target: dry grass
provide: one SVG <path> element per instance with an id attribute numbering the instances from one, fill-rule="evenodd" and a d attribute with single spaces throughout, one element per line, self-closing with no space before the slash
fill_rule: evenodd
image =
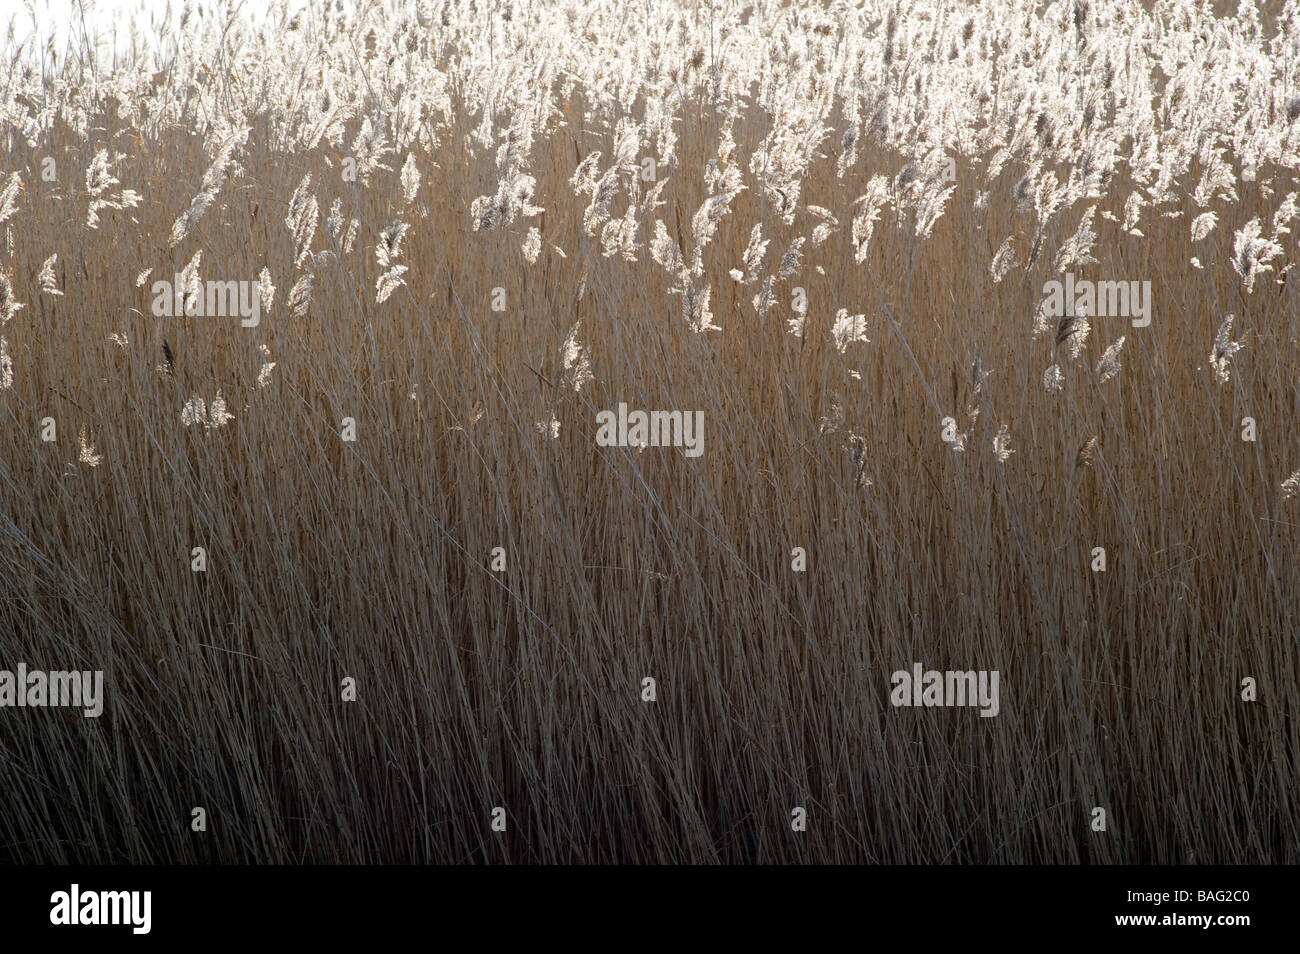
<path id="1" fill-rule="evenodd" d="M 407 60 L 435 63 L 450 76 L 449 112 L 363 184 L 340 174 L 362 119 L 311 149 L 296 141 L 284 90 L 230 65 L 203 76 L 185 56 L 155 81 L 174 109 L 50 85 L 65 100 L 32 145 L 13 132 L 1 171 L 25 184 L 3 266 L 25 308 L 3 326 L 15 380 L 0 398 L 0 666 L 104 669 L 109 705 L 98 721 L 67 710 L 0 710 L 0 856 L 13 861 L 944 862 L 1297 862 L 1298 507 L 1278 487 L 1297 467 L 1297 283 L 1276 281 L 1295 244 L 1248 293 L 1231 265 L 1232 234 L 1295 189 L 1295 168 L 1269 162 L 1250 183 L 1229 155 L 1239 202 L 1215 201 L 1219 222 L 1205 243 L 1189 242 L 1198 161 L 1175 183 L 1177 219 L 1146 209 L 1139 238 L 1120 229 L 1134 173 L 1121 161 L 1101 195 L 1052 219 L 1040 261 L 993 283 L 988 263 L 1009 234 L 1023 266 L 1035 223 L 1011 197 L 1027 165 L 1019 154 L 989 178 L 987 155 L 957 152 L 956 188 L 928 240 L 916 239 L 910 214 L 884 210 L 865 263 L 853 261 L 853 205 L 870 175 L 894 176 L 912 156 L 894 139 L 867 139 L 847 179 L 836 175 L 845 105 L 837 98 L 790 223 L 775 215 L 748 163 L 775 121 L 761 86 L 735 95 L 732 131 L 744 184 L 703 257 L 717 331 L 695 333 L 644 243 L 634 262 L 603 256 L 569 180 L 588 153 L 615 151 L 609 96 L 554 78 L 528 161 L 539 216 L 476 231 L 470 203 L 495 189 L 494 146 L 475 145 L 477 73 L 454 64 L 481 24 L 470 19 L 365 53 L 365 27 L 344 31 L 358 99 L 383 115 Z M 1089 277 L 1152 281 L 1152 326 L 1098 317 L 1059 394 L 1042 387 L 1053 341 L 1030 333 L 1053 258 L 1089 203 L 1098 207 Z M 676 163 L 639 240 L 661 219 L 686 254 L 720 129 L 703 68 L 682 72 Z M 201 249 L 204 279 L 251 279 L 267 266 L 278 292 L 256 329 L 229 318 L 154 318 L 147 283 L 178 271 Z M 335 197 L 362 225 L 353 251 L 319 267 L 307 315 L 289 315 L 295 246 L 284 221 L 290 196 L 308 172 L 322 218 L 312 251 L 330 248 L 323 222 Z M 1000 670 L 1001 713 L 890 707 L 889 674 L 918 660 L 930 668 Z M 596 447 L 595 412 L 618 405 L 704 411 L 705 454 Z M 838 217 L 839 230 L 805 254 L 765 318 L 734 279 L 754 223 L 764 223 L 769 274 L 791 241 L 817 226 L 810 203 Z M 215 155 L 208 108 L 239 110 L 252 130 L 215 202 L 175 249 L 167 239 Z M 85 172 L 99 148 L 124 155 L 112 173 L 143 200 L 85 228 Z M 400 247 L 406 285 L 376 305 L 375 236 L 397 217 L 411 225 Z M 1244 347 L 1224 384 L 1208 372 L 1209 349 L 1225 314 Z M 561 345 L 576 322 L 595 379 L 579 392 L 565 384 Z M 184 426 L 185 400 L 221 392 L 235 418 L 223 427 Z M 836 351 L 829 329 L 838 308 L 867 315 L 867 341 Z M 940 440 L 940 418 L 979 410 L 962 454 Z M 1093 367 L 1117 337 L 1127 335 L 1117 379 L 1102 383 Z M 787 333 L 791 288 L 807 289 L 806 337 Z M 417 199 L 406 204 L 398 174 L 409 151 L 422 174 Z M 61 298 L 42 293 L 35 276 L 54 252 Z M 1014 454 L 999 464 L 991 442 L 1006 423 Z M 532 266 L 520 247 L 533 224 L 544 241 Z M 497 22 L 496 57 L 524 31 Z M 209 831 L 189 831 L 191 807 L 207 808 Z M 1109 831 L 1088 830 L 1093 806 L 1107 808 Z M 508 831 L 488 829 L 492 806 L 507 808 Z M 553 411 L 561 426 L 553 441 L 534 427 Z M 792 807 L 808 808 L 808 831 L 790 831 Z M 100 464 L 76 460 L 82 428 Z M 191 572 L 193 546 L 208 549 L 208 571 Z M 791 571 L 791 548 L 807 548 L 807 572 Z M 1090 571 L 1094 546 L 1106 547 L 1107 572 Z M 1240 701 L 1246 676 L 1258 681 L 1259 702 Z M 1258 422 L 1258 442 L 1240 439 L 1242 417 Z M 643 677 L 657 680 L 657 702 L 640 701 Z M 44 417 L 57 421 L 58 442 L 39 440 Z M 341 418 L 356 419 L 357 441 L 340 440 Z M 357 702 L 339 700 L 346 676 L 357 679 Z M 41 181 L 41 158 L 53 155 L 57 181 Z M 488 568 L 496 546 L 508 553 L 505 573 Z M 264 344 L 276 366 L 258 388 Z M 514 114 L 501 98 L 496 142 Z M 68 118 L 89 101 L 87 133 Z M 11 76 L 4 100 L 32 93 Z M 1057 156 L 1060 182 L 1079 155 Z M 1095 435 L 1091 467 L 1075 460 Z"/>

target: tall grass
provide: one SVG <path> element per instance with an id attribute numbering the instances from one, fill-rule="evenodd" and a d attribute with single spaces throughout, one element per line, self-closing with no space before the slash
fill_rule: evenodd
<path id="1" fill-rule="evenodd" d="M 1269 11 L 1258 30 L 1189 5 L 1092 1 L 1077 34 L 1069 6 L 764 2 L 656 9 L 637 4 L 385 5 L 248 32 L 233 13 L 190 22 L 174 59 L 95 68 L 75 56 L 44 82 L 15 45 L 1 87 L 4 179 L 23 183 L 0 262 L 23 308 L 2 326 L 14 379 L 0 395 L 0 666 L 105 670 L 106 714 L 0 708 L 0 858 L 22 862 L 1297 862 L 1298 507 L 1279 488 L 1299 466 L 1298 397 L 1294 234 L 1249 292 L 1233 263 L 1233 235 L 1258 217 L 1266 235 L 1300 168 L 1285 102 L 1297 92 L 1295 6 Z M 1045 281 L 1088 206 L 1096 206 L 1087 278 L 1152 282 L 1153 324 L 1095 316 L 1078 360 L 1033 329 Z M 148 288 L 201 253 L 203 279 L 252 280 L 266 267 L 278 290 L 257 328 L 221 317 L 155 318 Z M 741 177 L 691 282 L 709 287 L 714 330 L 694 331 L 649 245 L 660 219 L 690 270 L 710 159 Z M 660 182 L 659 205 L 636 216 L 635 261 L 605 253 L 572 177 L 591 152 L 606 175 L 627 116 L 645 125 L 609 209 L 613 221 Z M 1001 671 L 1002 711 L 892 708 L 889 674 L 912 665 Z M 618 406 L 703 410 L 706 453 L 596 446 L 595 413 Z M 1093 195 L 1076 188 L 1058 212 L 1017 208 L 1016 195 L 1066 184 L 1109 143 L 1118 155 Z M 103 209 L 90 229 L 86 172 L 100 149 L 139 205 Z M 511 222 L 476 228 L 503 167 L 536 180 Z M 231 134 L 245 128 L 208 206 L 173 248 L 169 238 Z M 402 220 L 401 286 L 377 304 L 379 233 Z M 285 216 L 306 175 L 320 214 L 304 262 Z M 872 175 L 890 194 L 861 262 L 851 226 Z M 936 148 L 955 158 L 954 188 L 927 238 L 917 237 L 916 208 L 948 186 Z M 386 132 L 377 170 L 345 178 L 365 121 Z M 752 301 L 797 237 L 809 239 L 765 315 Z M 187 401 L 221 394 L 234 418 L 220 427 L 182 421 Z M 1222 147 L 1229 189 L 1195 203 L 1210 143 Z M 1216 332 L 1229 313 L 1238 351 L 1222 382 L 1209 367 Z M 838 309 L 865 316 L 864 338 L 837 349 L 830 331 Z M 770 243 L 752 283 L 735 281 L 756 223 Z M 573 327 L 594 379 L 576 391 L 563 354 Z M 324 225 L 334 200 L 360 230 L 348 252 Z M 1164 172 L 1169 195 L 1123 229 L 1130 194 L 1157 195 Z M 305 314 L 290 313 L 290 289 L 309 270 L 315 277 Z M 1103 382 L 1098 359 L 1123 334 L 1119 374 Z M 809 301 L 802 337 L 788 330 L 794 287 Z M 1208 208 L 1219 218 L 1208 238 L 1192 243 L 1190 221 Z M 996 283 L 989 264 L 1009 236 L 1015 262 Z M 940 436 L 949 415 L 968 439 L 958 454 Z M 40 269 L 53 253 L 59 297 L 41 290 Z M 873 105 L 887 88 L 888 129 L 871 130 Z M 521 163 L 497 154 L 511 128 L 521 137 Z M 421 177 L 412 201 L 400 181 L 409 154 Z M 673 115 L 674 147 L 655 129 L 657 110 Z M 655 183 L 640 181 L 642 157 L 659 157 Z M 535 226 L 542 246 L 531 265 L 522 246 Z M 1012 454 L 999 461 L 993 442 L 1005 424 Z M 1043 387 L 1052 363 L 1065 374 L 1059 392 Z M 790 830 L 795 806 L 808 809 L 807 832 Z M 191 571 L 192 548 L 207 548 L 207 571 Z M 207 809 L 208 830 L 191 831 L 192 808 Z"/>

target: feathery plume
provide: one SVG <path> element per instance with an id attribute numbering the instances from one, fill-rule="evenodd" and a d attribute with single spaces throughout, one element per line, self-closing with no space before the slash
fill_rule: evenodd
<path id="1" fill-rule="evenodd" d="M 1211 371 L 1219 383 L 1226 383 L 1230 378 L 1229 365 L 1236 354 L 1243 349 L 1243 344 L 1230 340 L 1231 330 L 1234 319 L 1234 315 L 1227 315 L 1221 323 L 1218 329 L 1210 356 Z"/>
<path id="2" fill-rule="evenodd" d="M 294 284 L 290 290 L 288 302 L 288 307 L 292 318 L 301 318 L 305 316 L 310 305 L 313 293 L 314 273 L 309 271 L 304 273 Z"/>
<path id="3" fill-rule="evenodd" d="M 409 204 L 413 202 L 418 194 L 421 178 L 419 170 L 415 163 L 413 154 L 409 153 L 403 165 L 400 178 L 405 201 Z"/>
<path id="4" fill-rule="evenodd" d="M 1094 435 L 1086 440 L 1077 451 L 1074 466 L 1076 472 L 1081 469 L 1091 467 L 1095 462 L 1095 453 L 1098 441 L 1098 438 Z"/>
<path id="5" fill-rule="evenodd" d="M 101 463 L 103 459 L 102 455 L 96 454 L 93 446 L 88 439 L 85 426 L 83 425 L 79 432 L 78 445 L 78 461 L 91 467 L 96 467 Z"/>
<path id="6" fill-rule="evenodd" d="M 837 312 L 831 331 L 831 336 L 835 347 L 838 353 L 843 354 L 851 343 L 859 341 L 864 342 L 869 342 L 866 333 L 866 322 L 865 315 L 861 314 L 850 316 L 847 309 L 841 307 Z"/>
<path id="7" fill-rule="evenodd" d="M 7 271 L 0 269 L 0 327 L 14 317 L 18 311 L 25 307 L 25 304 L 17 302 L 14 293 L 11 277 Z"/>
<path id="8" fill-rule="evenodd" d="M 1292 499 L 1300 495 L 1300 470 L 1297 470 L 1284 480 L 1280 486 L 1281 498 L 1284 501 Z"/>
<path id="9" fill-rule="evenodd" d="M 581 322 L 574 324 L 566 336 L 561 352 L 563 369 L 571 387 L 576 392 L 580 392 L 584 386 L 594 379 L 588 358 L 577 337 Z"/>
<path id="10" fill-rule="evenodd" d="M 270 381 L 272 373 L 276 366 L 276 362 L 270 361 L 271 353 L 269 348 L 264 344 L 259 346 L 259 350 L 261 353 L 262 359 L 256 383 L 256 387 L 259 389 L 266 387 Z"/>
<path id="11" fill-rule="evenodd" d="M 310 245 L 314 238 L 319 218 L 319 208 L 315 196 L 310 192 L 311 174 L 306 173 L 292 195 L 290 200 L 288 213 L 284 221 L 293 238 L 295 253 L 295 267 L 300 267 L 310 254 Z"/>
<path id="12" fill-rule="evenodd" d="M 993 439 L 992 446 L 996 459 L 1000 462 L 1005 462 L 1014 452 L 1010 446 L 1010 438 L 1008 426 L 1006 424 L 1002 424 L 998 432 Z"/>
<path id="13" fill-rule="evenodd" d="M 58 287 L 54 268 L 58 257 L 56 253 L 48 257 L 43 264 L 37 277 L 42 291 L 56 297 L 64 294 Z"/>
<path id="14" fill-rule="evenodd" d="M 1099 379 L 1097 383 L 1102 384 L 1117 376 L 1121 369 L 1119 356 L 1126 339 L 1125 335 L 1121 336 L 1105 350 L 1098 363 L 1096 370 Z"/>
<path id="15" fill-rule="evenodd" d="M 522 253 L 526 262 L 530 265 L 535 264 L 541 249 L 541 239 L 539 230 L 535 227 L 531 227 L 522 246 Z"/>

